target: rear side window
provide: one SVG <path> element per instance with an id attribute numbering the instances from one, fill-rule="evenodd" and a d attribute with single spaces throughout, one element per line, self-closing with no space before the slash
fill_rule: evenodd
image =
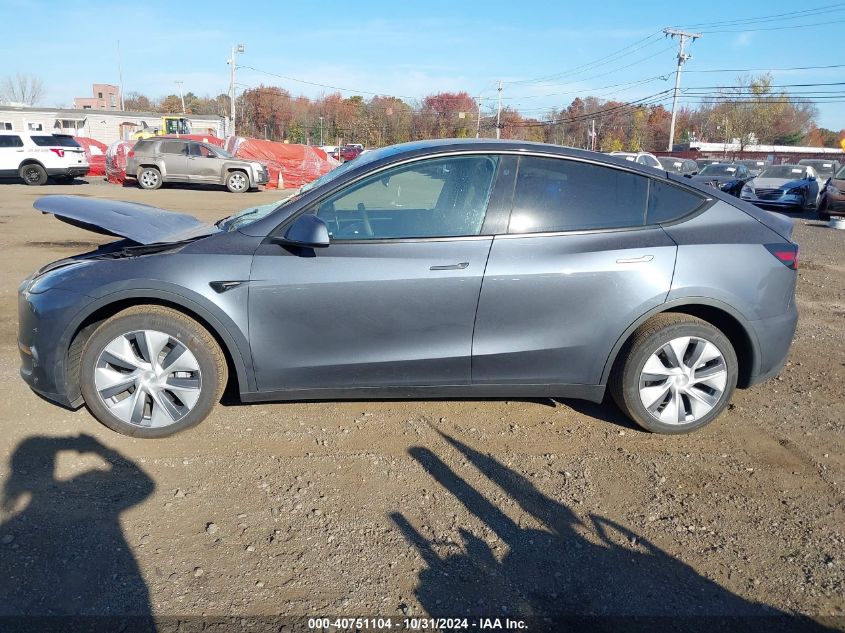
<path id="1" fill-rule="evenodd" d="M 81 147 L 77 141 L 73 137 L 65 135 L 53 135 L 56 142 L 55 144 L 65 147 Z"/>
<path id="2" fill-rule="evenodd" d="M 20 137 L 15 135 L 0 135 L 0 147 L 23 147 L 23 143 Z"/>
<path id="3" fill-rule="evenodd" d="M 519 162 L 509 233 L 524 233 L 633 227 L 644 226 L 648 185 L 646 177 L 622 170 L 578 161 L 539 157 L 523 157 Z"/>
<path id="4" fill-rule="evenodd" d="M 168 154 L 186 154 L 186 144 L 182 142 L 174 141 L 165 141 L 161 143 L 161 152 Z"/>
<path id="5" fill-rule="evenodd" d="M 652 180 L 650 184 L 647 217 L 647 224 L 653 224 L 670 222 L 681 218 L 692 212 L 704 202 L 704 198 L 699 195 L 686 190 L 658 180 Z"/>
<path id="6" fill-rule="evenodd" d="M 44 147 L 53 146 L 57 146 L 61 144 L 58 141 L 54 136 L 50 135 L 34 135 L 30 137 L 34 143 L 38 146 Z"/>

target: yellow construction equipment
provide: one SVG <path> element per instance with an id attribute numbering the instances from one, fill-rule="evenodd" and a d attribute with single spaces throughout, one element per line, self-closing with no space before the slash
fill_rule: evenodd
<path id="1" fill-rule="evenodd" d="M 142 121 L 142 129 L 132 135 L 132 140 L 144 139 L 156 136 L 178 136 L 191 134 L 190 122 L 187 118 L 176 115 L 162 115 L 161 120 L 161 127 L 155 128 L 150 128 L 147 123 Z"/>

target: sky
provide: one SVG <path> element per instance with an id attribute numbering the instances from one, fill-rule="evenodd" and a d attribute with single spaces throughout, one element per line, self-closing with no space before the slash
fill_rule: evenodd
<path id="1" fill-rule="evenodd" d="M 497 81 L 503 80 L 502 102 L 534 117 L 591 94 L 607 99 L 637 100 L 652 97 L 667 105 L 674 78 L 678 43 L 659 32 L 666 26 L 681 27 L 703 34 L 687 48 L 692 55 L 682 75 L 682 88 L 694 94 L 735 83 L 740 69 L 772 70 L 775 85 L 845 82 L 845 61 L 840 54 L 845 24 L 845 2 L 778 0 L 739 2 L 732 0 L 680 1 L 618 0 L 590 3 L 563 1 L 374 0 L 303 2 L 146 1 L 142 3 L 47 0 L 0 0 L 0 14 L 9 20 L 0 44 L 1 77 L 21 73 L 39 76 L 46 86 L 45 107 L 72 107 L 73 97 L 90 95 L 92 82 L 118 84 L 121 65 L 125 93 L 136 91 L 155 98 L 178 93 L 177 81 L 199 96 L 228 92 L 230 48 L 242 42 L 246 51 L 238 57 L 238 90 L 263 85 L 279 85 L 295 95 L 318 96 L 342 88 L 343 95 L 395 95 L 411 101 L 435 92 L 464 90 L 481 97 L 486 111 L 495 105 Z M 845 127 L 845 85 L 788 89 L 839 92 L 818 103 L 818 125 L 838 131 Z M 800 70 L 773 70 L 839 65 L 843 67 Z M 680 102 L 694 104 L 700 97 L 685 95 Z M 775 16 L 752 24 L 745 20 Z"/>

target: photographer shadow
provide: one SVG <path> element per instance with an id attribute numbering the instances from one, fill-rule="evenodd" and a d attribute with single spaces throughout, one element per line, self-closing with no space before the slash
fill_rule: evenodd
<path id="1" fill-rule="evenodd" d="M 496 539 L 483 539 L 466 527 L 459 527 L 461 545 L 455 553 L 438 554 L 439 546 L 448 545 L 453 552 L 456 545 L 429 541 L 400 512 L 390 515 L 408 542 L 418 550 L 427 566 L 419 574 L 416 597 L 430 617 L 472 617 L 527 618 L 529 631 L 596 630 L 619 631 L 825 631 L 830 630 L 810 618 L 789 614 L 735 595 L 633 531 L 609 519 L 591 513 L 588 522 L 582 521 L 566 506 L 537 490 L 526 478 L 446 434 L 446 441 L 517 504 L 526 517 L 517 523 L 425 447 L 413 447 L 408 453 L 473 515 L 493 532 Z M 506 546 L 496 552 L 490 544 L 497 540 Z"/>
<path id="2" fill-rule="evenodd" d="M 153 630 L 149 593 L 135 558 L 123 535 L 119 519 L 123 512 L 150 496 L 155 488 L 153 480 L 133 462 L 87 434 L 74 437 L 30 436 L 17 446 L 10 460 L 10 473 L 3 486 L 2 507 L 4 521 L 0 527 L 0 622 L 15 622 L 19 630 L 88 630 L 92 624 L 96 630 Z M 81 456 L 97 456 L 107 463 L 108 469 L 93 468 L 61 480 L 57 478 L 58 455 L 62 451 L 75 451 Z M 130 620 L 121 625 L 109 618 Z"/>

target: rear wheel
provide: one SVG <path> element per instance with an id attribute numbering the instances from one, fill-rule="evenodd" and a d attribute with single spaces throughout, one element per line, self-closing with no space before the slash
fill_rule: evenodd
<path id="1" fill-rule="evenodd" d="M 81 359 L 80 384 L 85 403 L 93 415 L 106 426 L 123 434 L 145 438 L 164 437 L 198 424 L 208 415 L 221 396 L 227 379 L 227 368 L 221 348 L 207 330 L 180 312 L 160 306 L 139 306 L 122 311 L 99 326 L 87 341 Z"/>
<path id="2" fill-rule="evenodd" d="M 250 186 L 250 182 L 248 177 L 243 171 L 234 171 L 229 173 L 226 179 L 226 186 L 229 191 L 233 193 L 241 193 L 249 190 Z"/>
<path id="3" fill-rule="evenodd" d="M 33 163 L 20 166 L 19 175 L 26 185 L 33 186 L 38 186 L 45 185 L 48 179 L 48 175 L 44 167 L 39 164 Z"/>
<path id="4" fill-rule="evenodd" d="M 611 395 L 623 411 L 640 426 L 652 432 L 670 434 L 686 433 L 705 426 L 719 416 L 728 404 L 736 387 L 738 368 L 736 354 L 729 340 L 720 330 L 703 320 L 685 314 L 661 314 L 650 320 L 636 331 L 620 354 L 610 382 Z"/>
<path id="5" fill-rule="evenodd" d="M 162 184 L 162 179 L 160 171 L 154 167 L 142 167 L 137 174 L 137 180 L 140 187 L 149 190 L 154 190 L 160 188 Z"/>

